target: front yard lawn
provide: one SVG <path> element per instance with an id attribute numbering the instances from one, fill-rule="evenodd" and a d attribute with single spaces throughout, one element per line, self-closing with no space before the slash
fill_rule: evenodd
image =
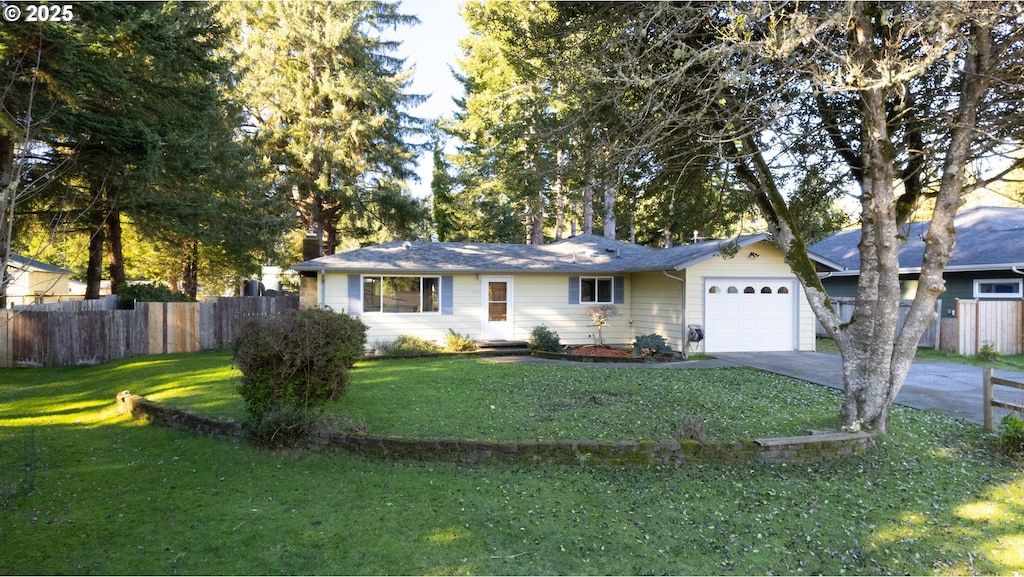
<path id="1" fill-rule="evenodd" d="M 242 417 L 228 353 L 134 358 L 100 367 L 0 370 L 0 456 L 33 451 L 35 491 L 4 499 L 0 519 L 0 573 L 9 574 L 414 574 L 845 574 L 1003 574 L 1024 571 L 1024 474 L 990 454 L 980 427 L 934 414 L 894 407 L 891 434 L 867 455 L 804 464 L 704 463 L 681 467 L 531 466 L 370 461 L 342 453 L 301 452 L 275 453 L 144 424 L 115 414 L 114 395 L 124 389 L 161 401 L 224 417 Z M 369 362 L 356 367 L 351 393 L 328 408 L 367 425 L 371 432 L 493 438 L 670 437 L 679 414 L 702 414 L 712 436 L 755 436 L 821 426 L 837 409 L 835 392 L 753 371 L 499 365 L 473 359 Z M 0 459 L 0 480 L 12 474 Z"/>

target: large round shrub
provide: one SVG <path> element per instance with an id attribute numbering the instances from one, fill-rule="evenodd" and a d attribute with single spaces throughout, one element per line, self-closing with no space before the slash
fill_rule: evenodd
<path id="1" fill-rule="evenodd" d="M 242 382 L 238 390 L 244 399 L 247 411 L 254 420 L 259 421 L 279 407 L 293 407 L 304 411 L 326 400 L 336 398 L 345 392 L 349 381 L 348 371 L 364 353 L 367 326 L 358 318 L 326 309 L 307 309 L 295 313 L 274 317 L 257 319 L 244 326 L 235 342 L 235 362 L 242 374 Z"/>

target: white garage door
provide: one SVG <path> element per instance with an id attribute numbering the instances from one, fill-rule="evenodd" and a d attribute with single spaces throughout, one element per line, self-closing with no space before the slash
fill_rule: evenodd
<path id="1" fill-rule="evenodd" d="M 710 280 L 705 283 L 705 351 L 710 352 L 773 351 L 791 351 L 796 349 L 795 280 L 726 279 L 722 280 Z"/>

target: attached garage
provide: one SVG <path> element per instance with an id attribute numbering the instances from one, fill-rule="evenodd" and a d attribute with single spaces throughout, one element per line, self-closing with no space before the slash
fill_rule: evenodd
<path id="1" fill-rule="evenodd" d="M 798 305 L 798 289 L 793 279 L 740 278 L 723 278 L 719 279 L 705 279 L 705 352 L 793 351 L 799 349 L 797 313 Z"/>
<path id="2" fill-rule="evenodd" d="M 466 243 L 392 242 L 323 257 L 297 265 L 295 269 L 311 280 L 304 285 L 317 293 L 304 301 L 361 316 L 369 326 L 368 342 L 386 342 L 409 334 L 441 343 L 452 331 L 481 340 L 526 340 L 537 325 L 557 332 L 563 345 L 592 344 L 600 338 L 608 343 L 629 348 L 637 337 L 654 334 L 664 337 L 675 352 L 696 353 L 815 350 L 814 317 L 802 290 L 780 251 L 764 233 L 663 248 L 654 248 L 586 234 L 544 245 Z M 601 333 L 595 330 L 589 310 L 605 306 L 614 307 L 617 314 Z M 400 293 L 407 304 L 392 306 Z"/>

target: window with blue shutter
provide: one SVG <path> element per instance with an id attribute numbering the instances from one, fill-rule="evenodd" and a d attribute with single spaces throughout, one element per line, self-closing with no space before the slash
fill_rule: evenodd
<path id="1" fill-rule="evenodd" d="M 614 290 L 614 304 L 624 304 L 624 282 L 625 278 L 621 276 L 617 276 L 613 278 Z"/>
<path id="2" fill-rule="evenodd" d="M 569 276 L 569 298 L 568 300 L 569 304 L 580 304 L 580 276 Z"/>
<path id="3" fill-rule="evenodd" d="M 452 315 L 454 307 L 453 304 L 453 276 L 441 276 L 441 315 Z"/>
<path id="4" fill-rule="evenodd" d="M 347 313 L 352 315 L 361 314 L 363 310 L 361 294 L 362 284 L 362 279 L 361 275 L 351 273 L 348 277 L 348 304 Z"/>

